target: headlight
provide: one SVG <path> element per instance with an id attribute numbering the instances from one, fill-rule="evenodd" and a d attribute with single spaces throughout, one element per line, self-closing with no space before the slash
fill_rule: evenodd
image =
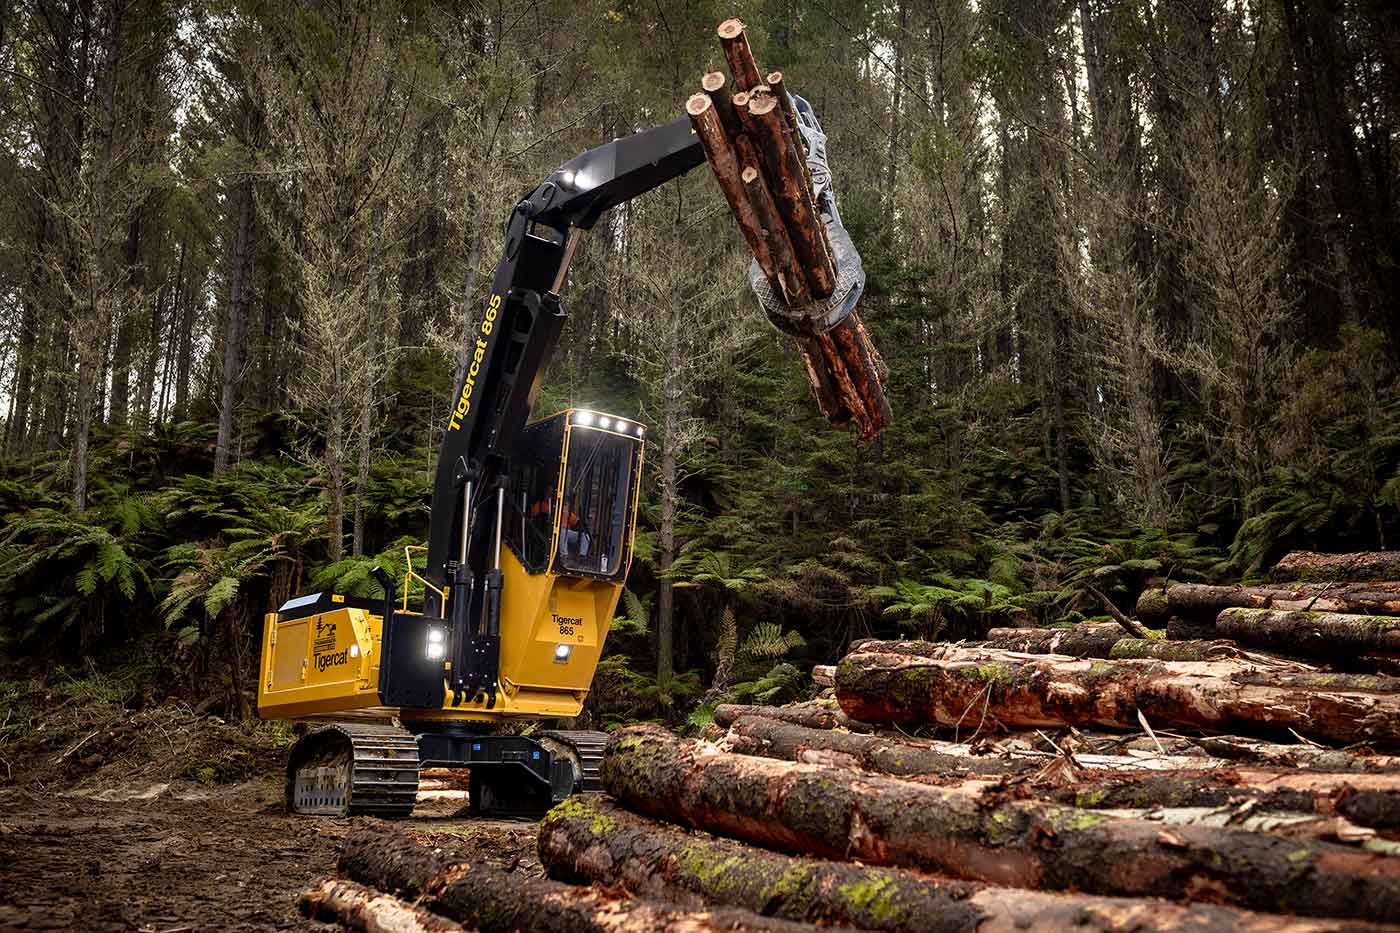
<path id="1" fill-rule="evenodd" d="M 606 430 L 612 428 L 612 420 L 607 417 L 601 417 L 597 425 L 602 429 Z"/>
<path id="2" fill-rule="evenodd" d="M 425 647 L 425 657 L 429 660 L 435 661 L 442 660 L 445 656 L 445 634 L 442 629 L 434 627 L 428 629 Z"/>
<path id="3" fill-rule="evenodd" d="M 555 649 L 554 656 L 555 663 L 566 663 L 570 657 L 572 646 L 568 644 L 558 644 Z"/>
<path id="4" fill-rule="evenodd" d="M 641 437 L 645 434 L 645 427 L 639 423 L 635 428 L 635 432 L 636 436 Z"/>

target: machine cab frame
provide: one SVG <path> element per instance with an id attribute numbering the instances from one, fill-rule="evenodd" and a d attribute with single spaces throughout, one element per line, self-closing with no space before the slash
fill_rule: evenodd
<path id="1" fill-rule="evenodd" d="M 547 572 L 559 576 L 621 582 L 631 562 L 645 427 L 636 422 L 584 409 L 570 409 L 533 423 L 522 431 L 513 459 L 510 503 L 506 515 L 505 543 L 530 576 Z"/>

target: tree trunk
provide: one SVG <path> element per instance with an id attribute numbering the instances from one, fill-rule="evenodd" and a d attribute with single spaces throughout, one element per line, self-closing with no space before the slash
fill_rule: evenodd
<path id="1" fill-rule="evenodd" d="M 1260 917 L 1221 907 L 1075 895 L 1070 896 L 932 878 L 901 870 L 787 856 L 723 839 L 695 834 L 630 813 L 601 797 L 575 798 L 554 809 L 539 826 L 540 858 L 553 877 L 626 889 L 634 894 L 694 906 L 727 904 L 799 922 L 901 933 L 961 933 L 972 930 L 1086 931 L 1175 930 L 1322 930 L 1328 927 L 1291 918 Z"/>
<path id="2" fill-rule="evenodd" d="M 678 478 L 678 451 L 682 398 L 673 383 L 678 379 L 681 368 L 680 334 L 676 333 L 676 322 L 668 325 L 667 373 L 663 374 L 662 415 L 662 442 L 660 480 L 661 517 L 658 538 L 657 651 L 657 683 L 664 701 L 669 705 L 669 685 L 674 675 L 674 589 L 669 574 L 676 552 L 675 526 L 679 501 Z"/>
<path id="3" fill-rule="evenodd" d="M 345 402 L 343 390 L 332 393 L 328 414 L 326 448 L 324 456 L 327 470 L 327 509 L 328 555 L 330 563 L 337 563 L 343 558 L 344 488 L 344 434 Z"/>
<path id="4" fill-rule="evenodd" d="M 155 419 L 152 415 L 155 398 L 156 369 L 160 358 L 161 336 L 164 328 L 165 306 L 168 289 L 167 284 L 162 284 L 157 290 L 152 302 L 148 344 L 138 366 L 137 414 L 141 431 L 148 430 Z"/>
<path id="5" fill-rule="evenodd" d="M 1318 583 L 1333 581 L 1369 581 L 1400 580 L 1400 551 L 1380 551 L 1339 554 L 1326 554 L 1296 550 L 1288 554 L 1272 567 L 1271 576 L 1274 581 L 1305 581 Z"/>
<path id="6" fill-rule="evenodd" d="M 230 465 L 234 426 L 234 417 L 238 402 L 238 389 L 243 363 L 243 347 L 246 337 L 253 249 L 255 205 L 251 179 L 245 179 L 238 184 L 237 212 L 234 218 L 234 234 L 230 257 L 229 308 L 222 365 L 219 422 L 213 475 L 222 475 Z"/>
<path id="7" fill-rule="evenodd" d="M 682 741 L 660 728 L 643 726 L 613 733 L 600 771 L 604 787 L 628 807 L 656 817 L 780 850 L 872 865 L 899 865 L 995 884 L 1108 895 L 1187 898 L 1205 891 L 1231 905 L 1315 915 L 1344 915 L 1379 921 L 1400 921 L 1400 861 L 1335 845 L 1239 830 L 1190 825 L 1169 828 L 1139 819 L 1117 819 L 1077 808 L 959 792 L 886 777 L 723 753 Z"/>
<path id="8" fill-rule="evenodd" d="M 417 905 L 485 933 L 531 930 L 540 933 L 646 933 L 696 933 L 737 929 L 794 933 L 807 927 L 733 908 L 698 911 L 678 909 L 593 888 L 577 887 L 551 880 L 530 877 L 523 872 L 510 873 L 478 863 L 452 862 L 395 829 L 364 829 L 349 835 L 340 859 L 340 870 L 359 882 L 414 901 Z"/>
<path id="9" fill-rule="evenodd" d="M 941 658 L 913 657 L 868 651 L 847 656 L 837 668 L 837 696 L 849 716 L 871 722 L 925 723 L 978 728 L 983 722 L 1029 728 L 1091 725 L 1119 729 L 1140 730 L 1139 712 L 1156 725 L 1280 735 L 1292 730 L 1314 739 L 1345 744 L 1357 742 L 1400 743 L 1400 680 L 1362 675 L 1262 673 L 1242 662 L 1072 661 L 1019 657 L 1003 652 L 950 649 Z"/>
<path id="10" fill-rule="evenodd" d="M 845 729 L 855 732 L 870 732 L 871 726 L 851 720 L 836 704 L 819 701 L 813 701 L 780 707 L 731 704 L 721 704 L 715 708 L 714 721 L 723 726 L 729 726 L 741 717 L 754 716 L 803 726 L 814 729 Z"/>
<path id="11" fill-rule="evenodd" d="M 310 918 L 341 925 L 365 933 L 447 933 L 464 930 L 461 925 L 423 909 L 352 882 L 328 879 L 302 893 L 298 905 L 303 914 Z"/>

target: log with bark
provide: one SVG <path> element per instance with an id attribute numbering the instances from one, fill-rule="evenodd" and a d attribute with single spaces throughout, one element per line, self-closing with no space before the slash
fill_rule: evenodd
<path id="1" fill-rule="evenodd" d="M 340 860 L 341 871 L 368 886 L 414 900 L 418 906 L 486 933 L 528 930 L 544 933 L 645 933 L 660 931 L 679 933 L 730 930 L 752 930 L 794 933 L 804 926 L 731 907 L 689 910 L 596 888 L 582 887 L 491 868 L 482 864 L 451 860 L 415 841 L 400 828 L 381 826 L 354 831 L 347 839 Z"/>
<path id="2" fill-rule="evenodd" d="M 766 93 L 750 95 L 746 107 L 739 108 L 739 116 L 763 161 L 763 172 L 779 214 L 791 239 L 795 255 L 807 279 L 812 299 L 823 300 L 835 291 L 836 275 L 833 260 L 823 241 L 824 224 L 816 211 L 806 184 L 806 167 L 795 141 L 787 133 L 782 112 L 775 97 Z"/>
<path id="3" fill-rule="evenodd" d="M 1216 620 L 1216 629 L 1222 635 L 1240 642 L 1312 658 L 1344 655 L 1357 656 L 1378 652 L 1400 652 L 1400 616 L 1360 615 L 1295 610 L 1228 608 L 1220 612 Z"/>
<path id="4" fill-rule="evenodd" d="M 688 99 L 686 109 L 713 173 L 758 264 L 776 294 L 784 294 L 784 286 L 762 227 L 743 184 L 742 172 L 718 112 L 708 94 L 698 93 Z"/>
<path id="5" fill-rule="evenodd" d="M 1127 659 L 1150 659 L 1180 661 L 1203 661 L 1240 656 L 1238 649 L 1228 641 L 1204 641 L 1174 642 L 1158 638 L 1127 638 L 1119 624 L 1085 623 L 1066 629 L 993 628 L 989 631 L 984 644 L 989 647 L 1041 654 L 1058 654 L 1078 658 Z"/>
<path id="6" fill-rule="evenodd" d="M 690 98 L 686 107 L 721 187 L 776 301 L 768 306 L 786 305 L 787 330 L 796 340 L 822 414 L 834 425 L 855 424 L 862 441 L 872 441 L 893 418 L 884 387 L 889 374 L 861 319 L 854 311 L 835 326 L 827 327 L 825 302 L 835 291 L 839 277 L 829 233 L 818 204 L 794 108 L 780 72 L 772 72 L 773 85 L 763 84 L 742 21 L 730 18 L 717 29 L 733 79 L 732 87 L 721 72 L 709 71 L 702 78 L 703 93 Z"/>
<path id="7" fill-rule="evenodd" d="M 1400 744 L 1400 680 L 1376 676 L 1258 671 L 1251 663 L 1229 659 L 1207 662 L 1121 661 L 1085 661 L 950 646 L 934 657 L 909 656 L 873 650 L 870 645 L 844 659 L 837 669 L 837 697 L 848 716 L 870 722 L 927 723 L 980 729 L 985 722 L 1011 727 L 1093 726 L 1138 730 L 1143 716 L 1153 725 L 1276 735 L 1292 732 L 1321 741 Z"/>
<path id="8" fill-rule="evenodd" d="M 1400 921 L 1400 860 L 1339 845 L 1242 830 L 1193 825 L 1169 827 L 1139 819 L 1117 819 L 1075 807 L 962 792 L 876 775 L 725 753 L 704 745 L 688 743 L 657 727 L 636 727 L 613 733 L 601 767 L 603 786 L 629 808 L 659 818 L 793 853 L 942 872 L 966 879 L 1014 887 L 1080 891 L 1091 894 L 1216 900 L 1236 906 L 1320 916 L 1335 915 L 1391 922 Z"/>
<path id="9" fill-rule="evenodd" d="M 705 904 L 728 904 L 804 923 L 839 924 L 894 933 L 963 933 L 975 930 L 1083 931 L 1196 930 L 1335 930 L 1335 924 L 1252 914 L 1229 908 L 1203 905 L 1177 905 L 1166 901 L 1053 894 L 922 876 L 908 871 L 789 856 L 682 829 L 629 812 L 603 798 L 589 796 L 567 800 L 548 814 L 540 826 L 539 853 L 551 876 L 564 880 L 620 886 L 637 894 L 696 907 Z"/>
<path id="10" fill-rule="evenodd" d="M 1400 551 L 1378 551 L 1337 554 L 1327 554 L 1305 551 L 1295 551 L 1289 553 L 1272 568 L 1271 579 L 1282 582 L 1293 581 L 1321 582 L 1340 581 L 1400 581 Z"/>
<path id="11" fill-rule="evenodd" d="M 762 82 L 747 36 L 745 23 L 736 18 L 724 20 L 717 28 L 717 33 L 737 89 L 741 91 L 750 91 Z"/>
<path id="12" fill-rule="evenodd" d="M 1218 613 L 1230 608 L 1269 609 L 1284 611 L 1309 611 L 1356 614 L 1400 616 L 1400 583 L 1377 582 L 1373 583 L 1320 584 L 1303 583 L 1275 584 L 1265 586 L 1177 584 L 1165 591 L 1170 613 L 1206 622 L 1214 620 Z"/>
<path id="13" fill-rule="evenodd" d="M 867 724 L 856 721 L 847 716 L 835 700 L 817 700 L 778 707 L 757 705 L 721 704 L 714 709 L 714 721 L 720 725 L 727 727 L 743 716 L 757 716 L 818 729 L 844 729 L 856 732 L 870 732 L 873 728 Z"/>
<path id="14" fill-rule="evenodd" d="M 1135 614 L 1140 622 L 1154 628 L 1163 628 L 1171 614 L 1169 607 L 1165 588 L 1148 588 L 1141 593 L 1135 607 Z"/>
<path id="15" fill-rule="evenodd" d="M 353 882 L 328 878 L 304 892 L 297 903 L 303 914 L 312 919 L 335 923 L 366 933 L 451 933 L 464 930 L 460 924 L 419 907 Z"/>
<path id="16" fill-rule="evenodd" d="M 1169 756 L 1150 758 L 1073 753 L 1069 757 L 1034 754 L 975 755 L 964 745 L 813 729 L 747 715 L 735 721 L 720 746 L 733 752 L 805 763 L 857 768 L 879 773 L 934 782 L 989 781 L 1008 778 L 1029 779 L 1037 795 L 1063 803 L 1093 809 L 1141 807 L 1221 807 L 1248 801 L 1261 812 L 1295 811 L 1326 816 L 1339 815 L 1360 826 L 1386 830 L 1400 829 L 1400 775 L 1304 773 L 1294 770 L 1236 767 L 1218 759 Z"/>

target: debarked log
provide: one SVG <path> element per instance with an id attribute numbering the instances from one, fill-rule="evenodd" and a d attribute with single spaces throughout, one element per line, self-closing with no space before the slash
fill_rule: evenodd
<path id="1" fill-rule="evenodd" d="M 1279 735 L 1290 732 L 1335 743 L 1400 743 L 1400 682 L 1393 678 L 1335 674 L 1258 673 L 1250 664 L 1230 659 L 1209 662 L 1093 661 L 949 647 L 940 657 L 903 656 L 866 649 L 846 657 L 837 668 L 837 698 L 849 716 L 870 722 L 960 724 L 985 720 L 1006 726 L 1031 728 L 1092 725 L 1116 729 L 1141 729 L 1140 715 L 1155 725 Z"/>
<path id="2" fill-rule="evenodd" d="M 421 907 L 487 933 L 529 930 L 539 933 L 648 933 L 652 931 L 691 933 L 739 929 L 795 933 L 805 927 L 734 908 L 687 910 L 590 887 L 581 887 L 446 858 L 396 828 L 380 827 L 355 831 L 347 839 L 340 861 L 340 870 L 364 884 L 414 900 Z"/>
<path id="3" fill-rule="evenodd" d="M 634 893 L 687 905 L 728 904 L 800 922 L 838 924 L 893 933 L 962 933 L 998 931 L 1028 931 L 1249 930 L 1335 930 L 1332 924 L 1258 915 L 1216 906 L 1173 904 L 1167 901 L 1052 894 L 929 877 L 902 870 L 788 856 L 677 827 L 632 813 L 601 797 L 571 797 L 548 814 L 540 825 L 539 854 L 550 875 L 561 880 L 619 885 Z"/>
<path id="4" fill-rule="evenodd" d="M 1191 825 L 1167 827 L 1146 820 L 1117 819 L 1079 808 L 970 793 L 847 770 L 797 764 L 719 752 L 709 746 L 687 743 L 656 727 L 636 727 L 613 733 L 600 771 L 605 788 L 631 810 L 787 852 L 928 870 L 992 884 L 1117 896 L 1149 896 L 1201 900 L 1315 916 L 1338 915 L 1390 922 L 1400 921 L 1400 860 L 1337 845 L 1249 831 Z"/>
<path id="5" fill-rule="evenodd" d="M 337 879 L 327 879 L 303 892 L 298 902 L 300 910 L 310 918 L 339 924 L 364 933 L 451 933 L 464 929 L 460 924 L 421 908 L 353 882 Z"/>
<path id="6" fill-rule="evenodd" d="M 1314 611 L 1237 608 L 1226 608 L 1216 617 L 1216 629 L 1221 635 L 1243 643 L 1309 657 L 1347 655 L 1358 656 L 1373 652 L 1400 652 L 1400 616 L 1359 615 Z"/>

